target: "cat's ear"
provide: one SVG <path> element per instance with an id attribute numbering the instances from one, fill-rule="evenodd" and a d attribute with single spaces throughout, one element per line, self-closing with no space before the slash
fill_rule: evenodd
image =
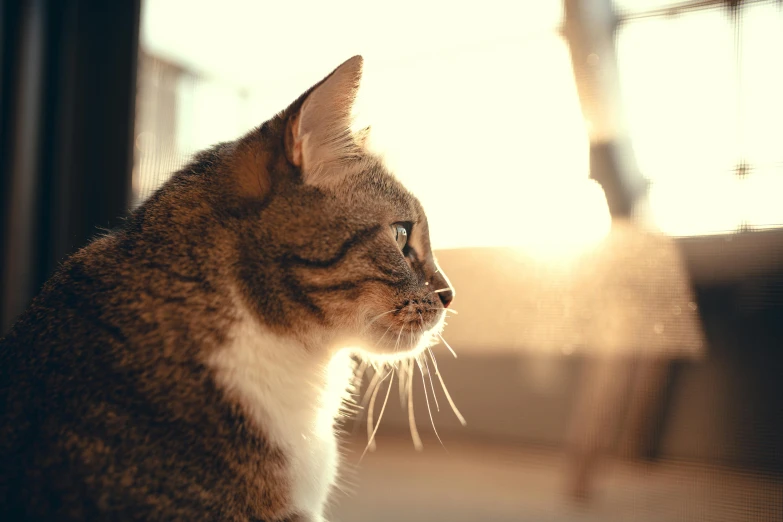
<path id="1" fill-rule="evenodd" d="M 289 115 L 285 138 L 287 159 L 302 170 L 305 182 L 315 182 L 319 176 L 329 170 L 329 166 L 354 157 L 358 154 L 357 142 L 351 132 L 351 113 L 358 91 L 362 73 L 363 60 L 361 56 L 355 56 L 341 65 L 322 81 L 305 94 L 304 101 Z"/>

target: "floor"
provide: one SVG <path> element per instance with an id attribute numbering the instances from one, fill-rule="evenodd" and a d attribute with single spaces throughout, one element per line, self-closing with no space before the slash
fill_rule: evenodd
<path id="1" fill-rule="evenodd" d="M 655 521 L 752 522 L 783 521 L 783 480 L 684 463 L 634 464 L 623 462 L 609 462 L 598 474 L 595 498 L 587 505 L 574 504 L 564 497 L 563 456 L 552 450 L 472 443 L 449 443 L 446 451 L 437 441 L 426 441 L 423 452 L 416 452 L 409 439 L 401 437 L 379 439 L 376 451 L 367 453 L 361 463 L 356 466 L 364 447 L 358 443 L 346 447 L 347 470 L 329 516 L 330 522 L 437 522 L 520 521 L 543 522 L 650 522 Z"/>

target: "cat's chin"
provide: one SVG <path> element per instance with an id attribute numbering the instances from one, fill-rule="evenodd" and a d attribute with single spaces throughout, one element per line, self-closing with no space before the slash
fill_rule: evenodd
<path id="1" fill-rule="evenodd" d="M 351 344 L 350 348 L 364 359 L 375 361 L 381 363 L 389 363 L 418 357 L 424 350 L 438 343 L 438 336 L 442 329 L 443 325 L 441 320 L 433 327 L 422 332 L 410 333 L 401 328 L 396 336 L 388 336 L 388 340 L 382 338 L 378 341 L 358 341 Z"/>

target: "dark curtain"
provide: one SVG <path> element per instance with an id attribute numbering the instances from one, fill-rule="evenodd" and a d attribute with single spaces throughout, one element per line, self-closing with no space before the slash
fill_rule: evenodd
<path id="1" fill-rule="evenodd" d="M 0 336 L 6 332 L 63 258 L 85 244 L 102 228 L 111 228 L 128 209 L 131 193 L 132 148 L 140 7 L 141 0 L 0 0 L 0 185 L 2 204 L 0 219 Z"/>

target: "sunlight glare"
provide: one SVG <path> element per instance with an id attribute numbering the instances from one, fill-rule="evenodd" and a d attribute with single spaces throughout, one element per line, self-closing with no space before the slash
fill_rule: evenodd
<path id="1" fill-rule="evenodd" d="M 568 48 L 560 38 L 549 34 L 534 41 L 478 49 L 455 55 L 402 63 L 392 68 L 368 60 L 358 108 L 356 128 L 372 123 L 372 146 L 380 151 L 395 174 L 422 202 L 427 211 L 434 248 L 525 245 L 545 249 L 605 234 L 608 224 L 608 211 L 602 189 L 588 180 L 588 143 L 571 69 Z M 508 63 L 525 63 L 525 69 L 509 68 Z"/>
<path id="2" fill-rule="evenodd" d="M 371 141 L 379 146 L 395 175 L 420 199 L 427 212 L 434 249 L 446 248 L 525 245 L 550 251 L 555 244 L 570 244 L 604 233 L 607 211 L 604 199 L 588 181 L 588 139 L 575 84 L 568 45 L 557 31 L 564 13 L 561 0 L 524 3 L 490 0 L 479 9 L 457 9 L 443 0 L 423 3 L 407 0 L 382 9 L 356 0 L 343 0 L 335 3 L 259 4 L 245 0 L 229 0 L 219 9 L 245 14 L 228 22 L 213 16 L 217 8 L 178 0 L 151 0 L 145 4 L 142 28 L 142 48 L 183 68 L 175 84 L 177 107 L 174 150 L 160 150 L 156 154 L 172 156 L 171 164 L 215 142 L 232 139 L 275 114 L 347 57 L 361 53 L 366 60 L 357 112 L 357 125 L 372 124 Z M 290 39 L 290 26 L 270 24 L 258 31 L 258 19 L 296 19 L 299 38 Z M 212 30 L 209 40 L 189 29 L 207 23 Z M 273 53 L 257 52 L 292 40 L 300 42 Z M 147 179 L 160 179 L 165 173 L 143 172 Z M 303 21 L 298 14 L 304 8 L 312 15 Z M 160 169 L 159 163 L 151 162 L 142 169 Z"/>
<path id="3" fill-rule="evenodd" d="M 618 36 L 618 60 L 622 92 L 636 159 L 641 172 L 652 184 L 646 204 L 656 225 L 662 232 L 674 236 L 689 236 L 730 233 L 742 228 L 765 228 L 783 225 L 783 207 L 776 201 L 781 193 L 780 166 L 783 162 L 783 119 L 783 99 L 778 94 L 783 88 L 783 71 L 774 65 L 783 40 L 783 12 L 774 3 L 759 3 L 747 6 L 742 17 L 742 42 L 740 59 L 736 59 L 735 32 L 724 10 L 715 9 L 630 22 L 621 26 Z M 736 172 L 743 163 L 748 169 L 743 177 Z"/>

